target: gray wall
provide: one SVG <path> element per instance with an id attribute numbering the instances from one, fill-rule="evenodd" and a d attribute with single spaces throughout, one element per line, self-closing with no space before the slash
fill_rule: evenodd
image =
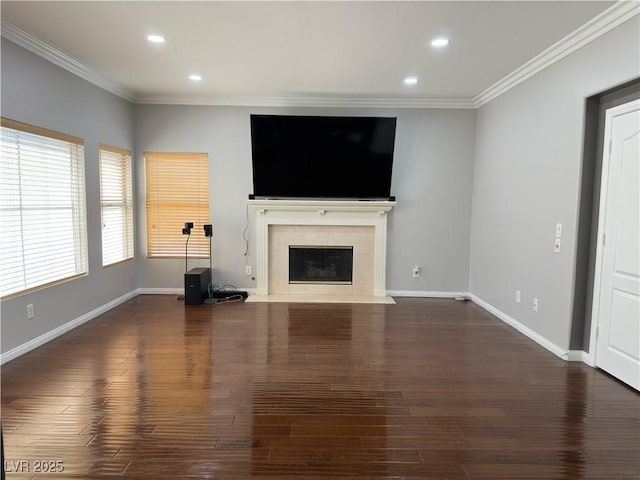
<path id="1" fill-rule="evenodd" d="M 183 151 L 208 152 L 210 161 L 211 219 L 215 229 L 213 253 L 216 284 L 230 283 L 242 288 L 253 288 L 256 284 L 243 273 L 245 264 L 255 266 L 253 236 L 249 230 L 250 248 L 246 258 L 243 234 L 246 224 L 247 195 L 252 190 L 249 113 L 265 113 L 398 116 L 398 124 L 392 193 L 398 197 L 398 204 L 389 219 L 388 264 L 388 289 L 393 290 L 463 292 L 468 290 L 468 266 L 475 114 L 474 110 L 312 109 L 132 105 L 2 38 L 2 116 L 84 138 L 86 171 L 89 254 L 89 274 L 85 277 L 1 302 L 2 352 L 6 352 L 79 317 L 137 288 L 182 288 L 183 260 L 146 259 L 144 176 L 142 151 Z M 106 143 L 130 149 L 134 152 L 137 239 L 136 260 L 103 269 L 101 265 L 101 243 L 98 158 L 98 143 Z M 26 304 L 34 303 L 36 317 L 26 321 Z M 410 275 L 414 264 L 423 267 L 423 275 L 416 279 Z M 191 260 L 189 267 L 209 265 L 207 260 Z"/>
<path id="2" fill-rule="evenodd" d="M 282 113 L 398 116 L 398 126 L 392 191 L 399 203 L 389 217 L 387 289 L 394 290 L 449 292 L 470 291 L 560 347 L 569 348 L 576 264 L 578 219 L 581 178 L 585 99 L 632 79 L 639 72 L 638 17 L 634 18 L 477 110 L 400 109 L 312 109 L 131 105 L 2 38 L 2 116 L 85 138 L 89 255 L 89 276 L 2 302 L 2 353 L 12 349 L 138 288 L 182 288 L 183 260 L 146 260 L 143 151 L 183 151 L 208 152 L 210 161 L 211 220 L 215 227 L 214 250 L 215 283 L 250 288 L 256 286 L 244 273 L 245 264 L 255 266 L 251 231 L 249 256 L 245 258 L 243 232 L 246 222 L 246 199 L 252 188 L 249 113 Z M 137 242 L 136 260 L 105 269 L 101 267 L 98 143 L 107 143 L 134 150 Z M 562 253 L 553 253 L 555 223 L 563 223 Z M 36 318 L 26 321 L 26 304 L 34 303 Z M 414 264 L 423 267 L 423 275 L 416 279 L 410 275 Z M 530 311 L 533 296 L 541 300 L 538 314 Z M 514 303 L 515 288 L 522 290 L 522 304 Z M 190 262 L 190 267 L 208 265 L 206 261 Z"/>
<path id="3" fill-rule="evenodd" d="M 477 123 L 471 235 L 470 292 L 562 348 L 569 349 L 572 318 L 580 188 L 586 98 L 633 79 L 640 70 L 640 55 L 638 39 L 639 25 L 637 16 L 575 52 L 479 109 Z M 558 255 L 553 251 L 556 223 L 563 223 L 562 250 Z M 539 311 L 535 314 L 530 306 L 534 296 L 539 299 Z M 522 303 L 515 304 L 515 288 L 522 291 Z"/>
<path id="4" fill-rule="evenodd" d="M 245 257 L 244 229 L 246 225 L 247 194 L 252 193 L 252 181 L 249 114 L 253 113 L 290 114 L 393 116 L 398 118 L 392 190 L 398 202 L 389 219 L 387 286 L 389 290 L 468 292 L 468 265 L 475 117 L 474 110 L 400 109 L 318 109 L 150 105 L 135 105 L 137 201 L 139 206 L 138 217 L 138 285 L 147 288 L 181 288 L 184 265 L 183 260 L 147 259 L 145 255 L 144 168 L 143 151 L 175 151 L 208 152 L 210 164 L 210 197 L 211 219 L 214 226 L 213 256 L 214 262 L 214 282 L 220 285 L 229 283 L 242 288 L 255 288 L 255 283 L 244 272 L 245 265 L 255 265 L 253 236 L 251 230 L 249 255 Z M 412 278 L 411 270 L 414 265 L 423 266 L 423 272 L 420 278 Z M 209 265 L 207 260 L 191 260 L 188 268 Z"/>
<path id="5" fill-rule="evenodd" d="M 49 288 L 3 301 L 1 305 L 1 349 L 3 353 L 75 319 L 135 289 L 135 260 L 103 269 L 101 253 L 101 225 L 98 159 L 98 143 L 106 143 L 126 148 L 133 148 L 133 114 L 131 104 L 95 86 L 2 38 L 1 45 L 1 116 L 84 138 L 85 142 L 85 167 L 87 198 L 87 226 L 89 257 L 89 274 L 84 277 Z M 26 321 L 26 304 L 34 304 L 35 318 Z"/>

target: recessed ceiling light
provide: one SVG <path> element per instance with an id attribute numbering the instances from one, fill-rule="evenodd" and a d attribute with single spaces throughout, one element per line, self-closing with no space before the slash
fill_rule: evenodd
<path id="1" fill-rule="evenodd" d="M 448 46 L 451 42 L 448 38 L 442 37 L 438 37 L 440 38 L 436 38 L 431 41 L 431 46 L 433 47 L 440 48 Z"/>
<path id="2" fill-rule="evenodd" d="M 164 37 L 160 35 L 153 34 L 147 36 L 147 40 L 152 43 L 158 43 L 158 44 L 166 42 Z"/>
<path id="3" fill-rule="evenodd" d="M 190 76 L 189 74 L 189 79 L 193 81 L 200 81 L 204 78 L 200 75 L 198 74 L 191 74 Z"/>
<path id="4" fill-rule="evenodd" d="M 417 84 L 418 80 L 418 78 L 414 76 L 409 76 L 404 79 L 404 83 L 407 85 L 413 85 Z"/>

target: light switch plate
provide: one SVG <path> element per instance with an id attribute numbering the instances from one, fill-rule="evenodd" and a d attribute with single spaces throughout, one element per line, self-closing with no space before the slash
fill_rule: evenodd
<path id="1" fill-rule="evenodd" d="M 561 223 L 557 223 L 556 227 L 556 231 L 555 234 L 556 238 L 561 238 L 562 236 L 562 225 Z"/>

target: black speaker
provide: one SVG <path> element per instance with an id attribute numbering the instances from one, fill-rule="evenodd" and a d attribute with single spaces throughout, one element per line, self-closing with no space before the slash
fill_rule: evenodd
<path id="1" fill-rule="evenodd" d="M 208 297 L 208 286 L 211 280 L 211 270 L 208 268 L 194 268 L 185 273 L 185 305 L 200 305 L 204 299 Z"/>
<path id="2" fill-rule="evenodd" d="M 213 228 L 211 224 L 204 224 L 205 237 L 212 237 L 213 235 Z"/>
<path id="3" fill-rule="evenodd" d="M 193 222 L 185 222 L 185 226 L 182 230 L 182 233 L 188 235 L 190 235 L 191 231 L 191 228 L 192 230 L 194 226 Z"/>

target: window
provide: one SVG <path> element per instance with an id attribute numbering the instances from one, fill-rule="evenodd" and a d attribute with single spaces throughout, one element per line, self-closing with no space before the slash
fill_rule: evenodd
<path id="1" fill-rule="evenodd" d="M 82 139 L 2 118 L 0 130 L 0 266 L 0 296 L 8 296 L 55 283 L 87 273 L 88 260 L 87 255 L 84 165 L 84 143 Z"/>
<path id="2" fill-rule="evenodd" d="M 102 231 L 102 258 L 103 266 L 108 266 L 134 257 L 134 239 L 131 154 L 128 150 L 101 144 L 100 149 L 100 180 Z"/>
<path id="3" fill-rule="evenodd" d="M 209 239 L 204 236 L 203 224 L 209 224 L 208 155 L 200 153 L 161 153 L 145 152 L 146 178 L 147 246 L 147 256 L 151 258 L 184 258 L 186 238 L 181 232 L 185 222 L 193 222 L 195 226 L 188 244 L 188 254 L 190 258 L 209 258 Z"/>

